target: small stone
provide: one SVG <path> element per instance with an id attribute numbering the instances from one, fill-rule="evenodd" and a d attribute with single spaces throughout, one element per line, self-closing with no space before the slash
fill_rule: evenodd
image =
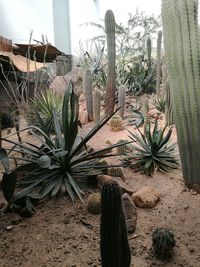
<path id="1" fill-rule="evenodd" d="M 11 225 L 7 226 L 6 229 L 7 231 L 11 231 L 13 228 L 13 226 Z"/>
<path id="2" fill-rule="evenodd" d="M 127 229 L 128 233 L 134 233 L 136 229 L 137 219 L 137 210 L 135 205 L 133 201 L 130 196 L 126 193 L 122 196 L 124 210 L 125 214 Z"/>
<path id="3" fill-rule="evenodd" d="M 154 187 L 150 186 L 145 186 L 141 188 L 136 192 L 137 193 L 132 194 L 132 198 L 136 206 L 140 207 L 141 208 L 151 208 L 155 207 L 160 199 L 160 195 L 156 190 Z"/>

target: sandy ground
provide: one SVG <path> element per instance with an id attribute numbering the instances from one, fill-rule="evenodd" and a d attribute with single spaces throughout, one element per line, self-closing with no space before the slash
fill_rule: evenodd
<path id="1" fill-rule="evenodd" d="M 12 267 L 16 266 L 29 267 L 85 267 L 89 266 L 93 267 L 97 267 L 101 266 L 100 258 L 99 241 L 100 219 L 99 215 L 91 215 L 86 210 L 85 204 L 82 204 L 77 200 L 74 207 L 68 197 L 60 197 L 47 201 L 43 201 L 37 208 L 36 214 L 31 218 L 22 218 L 16 214 L 0 214 L 0 266 L 5 267 Z M 169 266 L 196 267 L 200 266 L 200 224 L 199 216 L 200 212 L 200 196 L 189 190 L 184 186 L 181 168 L 166 174 L 157 173 L 152 177 L 148 177 L 135 172 L 127 168 L 125 171 L 126 183 L 133 187 L 135 191 L 145 185 L 153 185 L 161 194 L 161 200 L 155 208 L 151 209 L 137 209 L 138 215 L 137 228 L 135 234 L 129 235 L 129 242 L 131 250 L 132 260 L 132 267 Z M 151 238 L 153 230 L 161 225 L 173 229 L 176 240 L 176 245 L 173 258 L 169 263 L 159 261 L 154 258 L 151 251 Z M 105 145 L 105 140 L 109 139 L 114 142 L 120 139 L 127 138 L 127 130 L 116 132 L 111 132 L 107 124 L 91 141 L 91 145 L 97 147 L 101 147 Z M 87 186 L 83 186 L 86 200 L 89 193 L 99 190 L 97 188 L 91 188 Z M 31 141 L 33 137 L 25 134 L 23 137 Z M 85 125 L 83 131 L 91 127 L 92 123 Z M 1 194 L 0 199 L 0 206 L 5 202 Z M 174 129 L 173 136 L 173 141 L 176 141 L 176 133 Z M 8 226 L 12 226 L 10 230 L 6 229 Z M 161 120 L 161 124 L 165 123 Z"/>

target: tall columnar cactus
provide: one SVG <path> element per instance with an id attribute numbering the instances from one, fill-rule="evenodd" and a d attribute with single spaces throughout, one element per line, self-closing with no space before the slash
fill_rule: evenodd
<path id="1" fill-rule="evenodd" d="M 175 118 L 175 122 L 177 130 L 179 149 L 182 163 L 183 175 L 186 185 L 197 190 L 200 190 L 200 142 L 199 138 L 200 128 L 200 63 L 200 40 L 198 24 L 198 0 L 162 0 L 162 15 L 164 39 L 164 44 L 170 87 L 170 92 L 172 99 L 173 114 Z"/>
<path id="2" fill-rule="evenodd" d="M 148 62 L 148 68 L 152 67 L 151 66 L 151 60 L 152 46 L 152 42 L 150 37 L 148 37 L 146 43 L 147 52 Z"/>
<path id="3" fill-rule="evenodd" d="M 126 88 L 126 86 L 124 85 L 120 85 L 118 89 L 118 106 L 121 107 L 119 111 L 119 115 L 120 115 L 122 119 L 124 115 L 125 104 Z"/>
<path id="4" fill-rule="evenodd" d="M 156 84 L 156 93 L 159 98 L 160 95 L 160 88 L 161 72 L 161 52 L 162 36 L 162 31 L 158 31 L 157 44 L 157 69 Z"/>
<path id="5" fill-rule="evenodd" d="M 115 102 L 116 84 L 115 63 L 116 54 L 115 39 L 115 20 L 113 12 L 110 10 L 108 10 L 105 15 L 105 26 L 107 45 L 107 59 L 108 63 L 107 68 L 108 68 L 107 73 L 106 95 L 105 102 L 105 113 L 106 115 L 110 115 L 113 113 L 114 109 Z"/>
<path id="6" fill-rule="evenodd" d="M 93 110 L 94 122 L 97 123 L 100 119 L 101 103 L 101 94 L 100 90 L 96 89 L 95 89 L 93 93 Z"/>
<path id="7" fill-rule="evenodd" d="M 119 186 L 116 182 L 112 181 L 103 185 L 101 196 L 101 230 L 100 228 L 101 240 L 100 244 L 102 263 L 102 267 L 129 267 L 131 260 L 130 250 L 128 242 L 126 224 L 122 203 L 121 191 Z"/>
<path id="8" fill-rule="evenodd" d="M 170 87 L 168 78 L 165 82 L 164 86 L 165 94 L 165 121 L 168 126 L 172 125 L 174 123 L 173 116 L 172 107 L 172 103 L 170 93 Z"/>
<path id="9" fill-rule="evenodd" d="M 83 76 L 83 90 L 85 94 L 86 100 L 86 104 L 88 116 L 89 121 L 92 121 L 93 119 L 93 104 L 92 87 L 92 75 L 90 70 L 88 69 L 86 69 Z"/>

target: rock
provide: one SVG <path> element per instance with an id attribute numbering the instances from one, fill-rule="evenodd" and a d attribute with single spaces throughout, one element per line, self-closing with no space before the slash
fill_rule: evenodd
<path id="1" fill-rule="evenodd" d="M 79 119 L 82 125 L 87 124 L 89 122 L 88 118 L 88 114 L 86 109 L 84 107 L 80 106 L 79 109 Z"/>
<path id="2" fill-rule="evenodd" d="M 11 231 L 13 228 L 13 226 L 11 225 L 7 226 L 6 229 L 7 231 Z"/>
<path id="3" fill-rule="evenodd" d="M 133 189 L 130 186 L 123 182 L 121 178 L 119 177 L 114 177 L 107 175 L 98 175 L 97 178 L 97 182 L 99 187 L 101 188 L 103 185 L 105 183 L 112 180 L 117 182 L 119 185 L 121 189 L 122 193 L 122 194 L 127 193 L 130 195 L 134 194 L 133 193 Z"/>
<path id="4" fill-rule="evenodd" d="M 141 188 L 136 192 L 137 193 L 132 194 L 132 198 L 136 206 L 140 207 L 141 208 L 151 208 L 155 207 L 158 202 L 160 198 L 160 194 L 156 191 L 154 187 L 150 186 L 145 186 Z"/>
<path id="5" fill-rule="evenodd" d="M 127 229 L 128 233 L 134 233 L 136 229 L 137 219 L 137 209 L 131 197 L 126 192 L 122 197 L 123 205 L 125 214 Z"/>

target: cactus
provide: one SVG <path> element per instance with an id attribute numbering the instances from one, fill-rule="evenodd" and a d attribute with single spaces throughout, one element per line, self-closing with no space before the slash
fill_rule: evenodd
<path id="1" fill-rule="evenodd" d="M 90 213 L 95 214 L 100 214 L 101 212 L 101 194 L 99 193 L 93 193 L 89 195 L 87 202 L 87 209 Z"/>
<path id="2" fill-rule="evenodd" d="M 118 184 L 113 181 L 111 181 L 103 185 L 101 195 L 101 222 L 100 233 L 101 237 L 100 246 L 101 251 L 102 267 L 130 267 L 131 257 L 130 250 L 128 242 L 127 233 L 126 223 L 122 204 L 122 200 L 120 188 Z"/>
<path id="3" fill-rule="evenodd" d="M 167 259 L 171 257 L 172 256 L 173 248 L 175 245 L 175 241 L 173 232 L 172 232 L 168 229 L 158 228 L 153 232 L 152 239 L 152 244 L 154 251 L 156 257 L 163 259 Z"/>
<path id="4" fill-rule="evenodd" d="M 125 103 L 126 87 L 127 86 L 122 85 L 120 87 L 119 85 L 118 92 L 118 106 L 121 107 L 119 111 L 119 114 L 122 119 L 124 115 Z"/>
<path id="5" fill-rule="evenodd" d="M 198 0 L 162 0 L 162 15 L 164 39 L 164 44 L 167 67 L 169 77 L 170 91 L 172 102 L 173 113 L 175 120 L 179 149 L 182 165 L 183 175 L 185 183 L 188 187 L 200 192 L 200 145 L 199 141 L 200 123 L 200 66 L 199 62 L 200 40 L 198 24 Z"/>
<path id="6" fill-rule="evenodd" d="M 132 144 L 127 144 L 119 146 L 116 148 L 116 154 L 119 155 L 125 155 L 127 151 L 131 151 L 130 152 L 134 149 L 133 148 Z M 117 142 L 117 144 L 127 141 L 129 140 L 127 140 L 119 139 Z"/>
<path id="7" fill-rule="evenodd" d="M 109 121 L 111 131 L 120 131 L 124 128 L 122 126 L 123 122 L 121 117 L 117 115 L 113 116 L 110 120 L 110 123 Z"/>
<path id="8" fill-rule="evenodd" d="M 105 102 L 105 113 L 106 115 L 110 115 L 113 113 L 114 109 L 115 102 L 116 84 L 115 63 L 116 54 L 115 39 L 115 20 L 113 12 L 110 10 L 108 10 L 105 15 L 105 26 L 107 45 L 107 59 L 108 63 L 107 70 L 108 68 L 107 77 L 106 91 Z"/>
<path id="9" fill-rule="evenodd" d="M 91 121 L 93 120 L 93 105 L 92 88 L 92 75 L 90 70 L 88 69 L 86 69 L 84 74 L 83 77 L 83 90 L 85 94 L 86 100 L 86 104 L 88 116 L 88 120 Z"/>
<path id="10" fill-rule="evenodd" d="M 159 98 L 160 95 L 160 88 L 161 72 L 161 52 L 162 36 L 162 31 L 160 31 L 158 32 L 157 43 L 157 69 L 156 84 L 156 93 Z"/>
<path id="11" fill-rule="evenodd" d="M 101 94 L 100 90 L 96 89 L 95 89 L 93 93 L 93 110 L 94 122 L 97 123 L 100 119 L 101 103 Z"/>
<path id="12" fill-rule="evenodd" d="M 148 68 L 151 68 L 151 60 L 152 46 L 152 42 L 150 37 L 148 37 L 146 43 L 147 50 L 148 64 Z"/>
<path id="13" fill-rule="evenodd" d="M 111 139 L 110 141 L 109 139 L 105 141 L 105 144 L 110 145 L 112 145 Z"/>
<path id="14" fill-rule="evenodd" d="M 173 116 L 171 99 L 170 94 L 170 87 L 168 78 L 165 82 L 164 86 L 165 92 L 165 122 L 167 125 L 168 126 L 172 125 L 174 123 Z"/>
<path id="15" fill-rule="evenodd" d="M 123 168 L 119 167 L 111 167 L 113 168 L 108 168 L 107 175 L 115 177 L 119 177 L 123 179 L 124 179 L 124 175 Z"/>

